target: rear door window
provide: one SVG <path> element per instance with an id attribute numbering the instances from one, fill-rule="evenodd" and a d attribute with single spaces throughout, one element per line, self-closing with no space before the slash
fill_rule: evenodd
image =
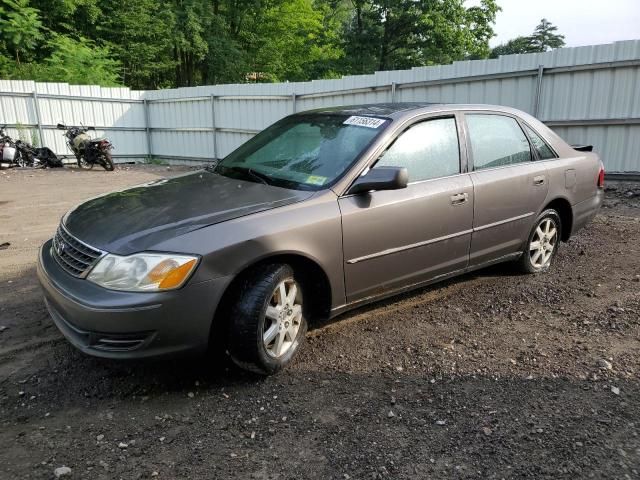
<path id="1" fill-rule="evenodd" d="M 511 117 L 494 114 L 465 114 L 473 158 L 474 170 L 492 168 L 532 161 L 532 154 L 529 142 L 516 120 Z"/>
<path id="2" fill-rule="evenodd" d="M 557 158 L 555 154 L 544 140 L 533 130 L 529 126 L 525 124 L 524 127 L 530 139 L 533 146 L 537 153 L 539 159 L 542 160 Z"/>
<path id="3" fill-rule="evenodd" d="M 417 123 L 402 133 L 387 150 L 375 166 L 394 166 L 407 168 L 410 182 L 414 182 L 453 175 L 460 172 L 460 163 L 459 144 L 455 118 L 438 118 Z"/>

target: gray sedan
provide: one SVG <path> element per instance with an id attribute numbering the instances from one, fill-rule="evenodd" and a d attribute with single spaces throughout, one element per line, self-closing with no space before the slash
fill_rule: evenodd
<path id="1" fill-rule="evenodd" d="M 273 374 L 289 363 L 303 343 L 309 321 L 334 316 L 366 303 L 500 262 L 510 261 L 523 272 L 539 273 L 549 269 L 561 241 L 566 241 L 595 215 L 603 200 L 604 170 L 601 161 L 588 147 L 571 147 L 535 118 L 514 109 L 485 105 L 383 104 L 322 109 L 293 115 L 276 122 L 214 166 L 171 179 L 164 179 L 89 200 L 64 216 L 54 237 L 42 246 L 37 269 L 52 320 L 73 345 L 88 354 L 111 358 L 133 358 L 204 352 L 213 346 L 229 353 L 237 365 L 264 374 Z"/>

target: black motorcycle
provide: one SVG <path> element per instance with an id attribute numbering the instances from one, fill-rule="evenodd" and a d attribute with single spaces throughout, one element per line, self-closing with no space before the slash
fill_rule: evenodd
<path id="1" fill-rule="evenodd" d="M 92 169 L 95 164 L 101 165 L 106 171 L 114 171 L 114 165 L 110 151 L 113 147 L 111 143 L 105 138 L 92 138 L 86 133 L 91 130 L 95 131 L 95 127 L 73 126 L 68 127 L 63 124 L 58 124 L 56 128 L 67 131 L 64 134 L 67 139 L 67 144 L 76 157 L 79 168 L 88 169 Z"/>
<path id="2" fill-rule="evenodd" d="M 14 162 L 21 167 L 44 168 L 59 168 L 63 167 L 63 163 L 49 147 L 33 147 L 32 145 L 21 140 L 16 140 L 15 143 L 16 152 Z"/>

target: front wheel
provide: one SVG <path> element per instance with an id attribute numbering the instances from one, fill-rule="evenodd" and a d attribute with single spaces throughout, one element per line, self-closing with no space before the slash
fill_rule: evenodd
<path id="1" fill-rule="evenodd" d="M 228 345 L 231 357 L 236 364 L 242 368 L 264 375 L 274 374 L 291 362 L 304 340 L 307 329 L 307 323 L 303 306 L 303 293 L 301 284 L 297 281 L 292 268 L 284 263 L 265 266 L 255 270 L 240 285 L 233 305 L 230 311 L 230 333 Z"/>
<path id="2" fill-rule="evenodd" d="M 114 169 L 114 164 L 112 158 L 111 153 L 107 151 L 102 154 L 101 157 L 102 158 L 101 163 L 103 167 L 106 171 L 113 171 Z"/>
<path id="3" fill-rule="evenodd" d="M 521 256 L 517 263 L 520 270 L 526 273 L 536 273 L 548 270 L 557 252 L 561 235 L 561 221 L 558 213 L 552 209 L 547 209 L 540 214 L 535 223 L 526 243 Z"/>
<path id="4" fill-rule="evenodd" d="M 30 166 L 29 161 L 29 160 L 25 154 L 19 150 L 18 151 L 17 149 L 14 157 L 14 161 L 17 166 L 21 168 L 25 168 L 29 166 Z"/>

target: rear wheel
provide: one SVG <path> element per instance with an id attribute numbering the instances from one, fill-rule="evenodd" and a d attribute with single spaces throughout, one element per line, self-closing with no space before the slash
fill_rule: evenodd
<path id="1" fill-rule="evenodd" d="M 541 213 L 537 219 L 526 243 L 521 256 L 517 263 L 520 270 L 526 273 L 536 273 L 548 270 L 557 252 L 561 235 L 561 221 L 558 213 L 552 209 L 547 209 Z"/>
<path id="2" fill-rule="evenodd" d="M 274 374 L 291 362 L 304 340 L 307 328 L 307 324 L 303 307 L 303 293 L 301 285 L 296 279 L 292 268 L 285 264 L 275 264 L 258 268 L 241 283 L 230 313 L 230 332 L 228 345 L 231 357 L 238 366 L 257 373 L 267 375 Z"/>
<path id="3" fill-rule="evenodd" d="M 81 155 L 77 157 L 77 163 L 79 168 L 82 169 L 86 169 L 90 170 L 93 168 L 94 164 L 86 161 L 84 154 L 81 154 Z"/>

